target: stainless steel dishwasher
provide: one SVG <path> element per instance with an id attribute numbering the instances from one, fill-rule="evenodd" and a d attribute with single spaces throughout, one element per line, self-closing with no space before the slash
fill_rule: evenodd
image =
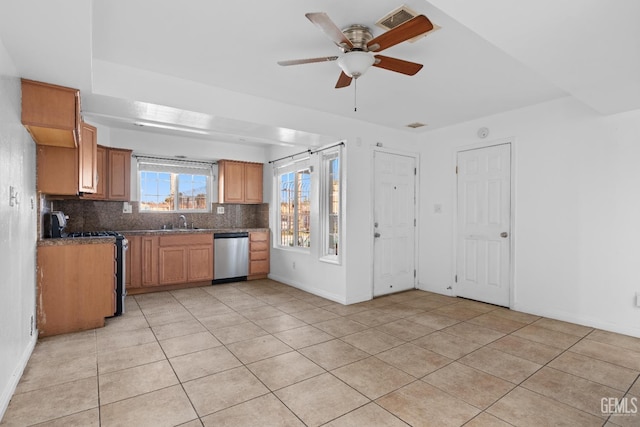
<path id="1" fill-rule="evenodd" d="M 214 233 L 214 278 L 213 283 L 222 283 L 247 280 L 249 259 L 248 232 L 230 232 L 228 233 Z"/>

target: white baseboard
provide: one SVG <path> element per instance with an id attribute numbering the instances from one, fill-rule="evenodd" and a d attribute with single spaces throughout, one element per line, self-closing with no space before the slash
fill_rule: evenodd
<path id="1" fill-rule="evenodd" d="M 287 278 L 282 277 L 273 274 L 269 274 L 268 278 L 285 284 L 310 293 L 330 300 L 342 304 L 346 304 L 346 302 L 340 295 L 331 293 L 321 289 L 316 288 L 297 282 L 291 280 Z"/>
<path id="2" fill-rule="evenodd" d="M 37 341 L 38 331 L 36 330 L 24 351 L 15 369 L 8 382 L 5 386 L 0 397 L 0 420 L 2 420 L 19 382 L 30 358 Z"/>
<path id="3" fill-rule="evenodd" d="M 640 329 L 638 326 L 630 325 L 621 325 L 586 316 L 574 315 L 576 314 L 553 310 L 547 310 L 516 303 L 513 308 L 514 310 L 526 313 L 581 325 L 630 336 L 640 338 Z"/>

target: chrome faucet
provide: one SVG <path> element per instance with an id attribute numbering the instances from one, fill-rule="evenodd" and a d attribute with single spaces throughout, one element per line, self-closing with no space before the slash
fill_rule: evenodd
<path id="1" fill-rule="evenodd" d="M 179 226 L 181 228 L 187 228 L 187 221 L 185 215 L 181 215 L 180 214 L 179 219 L 181 222 Z"/>

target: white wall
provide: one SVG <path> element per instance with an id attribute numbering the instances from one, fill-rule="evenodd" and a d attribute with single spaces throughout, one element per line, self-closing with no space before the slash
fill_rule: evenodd
<path id="1" fill-rule="evenodd" d="M 640 307 L 634 307 L 636 292 L 640 292 L 640 199 L 639 195 L 640 175 L 637 160 L 640 156 L 640 111 L 602 117 L 570 97 L 430 132 L 420 141 L 422 165 L 420 202 L 421 206 L 421 246 L 419 278 L 422 288 L 448 294 L 446 287 L 453 286 L 453 214 L 455 190 L 454 155 L 456 148 L 479 142 L 475 131 L 485 125 L 491 132 L 487 140 L 514 138 L 515 230 L 511 230 L 515 245 L 514 309 L 640 337 Z M 440 216 L 432 212 L 435 203 L 444 205 Z"/>
<path id="2" fill-rule="evenodd" d="M 12 61 L 0 39 L 0 230 L 0 270 L 3 276 L 0 282 L 0 419 L 1 419 L 18 382 L 36 341 L 37 331 L 30 334 L 31 320 L 35 315 L 35 285 L 36 221 L 37 203 L 35 191 L 35 144 L 20 122 L 21 108 L 21 94 L 20 81 Z M 18 193 L 18 205 L 11 207 L 9 203 L 9 186 L 14 186 Z"/>

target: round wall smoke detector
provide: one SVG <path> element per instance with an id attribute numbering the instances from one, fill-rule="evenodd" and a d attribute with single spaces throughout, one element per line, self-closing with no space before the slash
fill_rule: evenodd
<path id="1" fill-rule="evenodd" d="M 479 128 L 477 132 L 478 137 L 482 138 L 486 138 L 489 134 L 489 129 L 486 127 L 481 127 L 483 128 Z"/>

